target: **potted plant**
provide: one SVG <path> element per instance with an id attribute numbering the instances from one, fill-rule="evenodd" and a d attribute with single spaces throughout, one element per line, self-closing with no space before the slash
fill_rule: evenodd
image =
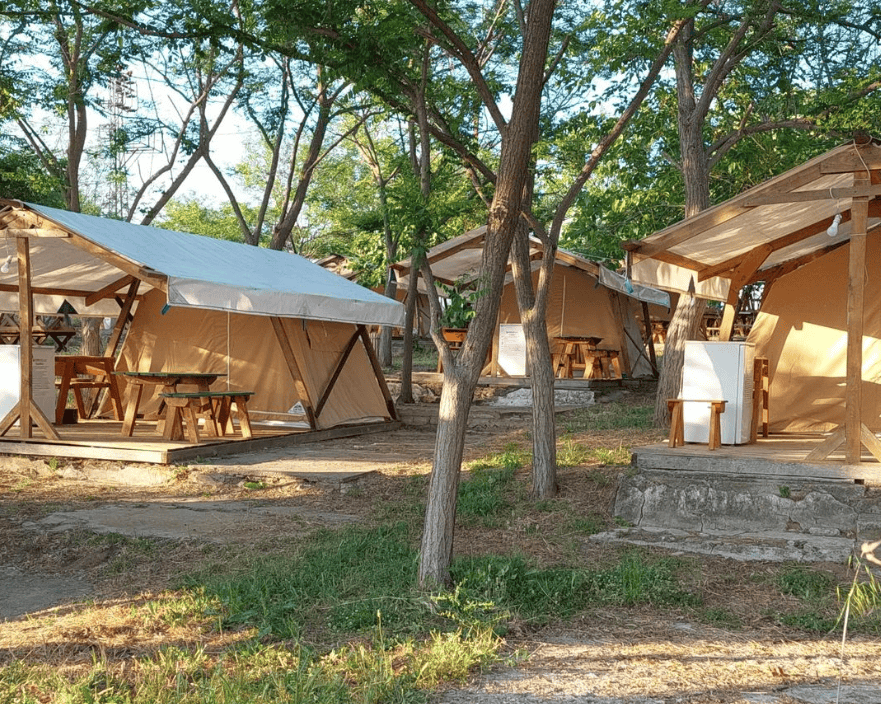
<path id="1" fill-rule="evenodd" d="M 441 319 L 442 334 L 448 341 L 461 343 L 464 339 L 469 324 L 475 313 L 473 306 L 480 292 L 472 290 L 467 290 L 457 281 L 452 285 L 440 284 L 446 294 L 446 304 L 442 312 Z"/>

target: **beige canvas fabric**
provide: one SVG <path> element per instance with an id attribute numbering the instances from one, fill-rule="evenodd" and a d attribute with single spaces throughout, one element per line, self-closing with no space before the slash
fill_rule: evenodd
<path id="1" fill-rule="evenodd" d="M 845 415 L 847 326 L 847 294 L 849 245 L 846 245 L 776 281 L 763 304 L 748 339 L 756 344 L 756 355 L 770 358 L 770 418 L 772 431 L 827 431 L 843 423 Z M 881 290 L 881 278 L 877 275 L 881 262 L 881 234 L 875 232 L 868 235 L 866 261 L 877 270 L 866 274 L 862 395 L 864 421 L 873 432 L 881 430 Z"/>
<path id="2" fill-rule="evenodd" d="M 164 295 L 155 290 L 144 297 L 124 343 L 117 369 L 145 371 L 196 371 L 215 372 L 226 375 L 211 388 L 255 391 L 248 408 L 255 416 L 288 420 L 303 420 L 302 416 L 288 414 L 300 399 L 268 317 L 171 307 L 163 316 Z M 306 388 L 314 406 L 321 397 L 347 344 L 358 328 L 353 324 L 285 318 L 284 325 L 300 366 Z M 319 429 L 367 419 L 389 417 L 385 401 L 363 346 L 357 343 L 317 421 Z M 146 412 L 156 411 L 158 400 L 155 392 L 147 399 L 146 391 L 140 407 Z"/>
<path id="3" fill-rule="evenodd" d="M 634 341 L 642 341 L 642 336 L 637 321 L 637 310 L 638 302 L 597 285 L 597 279 L 582 270 L 558 264 L 555 269 L 547 309 L 547 329 L 552 353 L 559 351 L 561 344 L 554 341 L 554 337 L 579 336 L 593 336 L 602 338 L 598 348 L 620 350 L 627 349 L 631 369 L 624 372 L 633 377 L 651 376 L 651 367 L 645 357 L 645 349 L 640 356 L 637 346 L 625 335 L 621 322 L 622 319 Z M 499 315 L 501 324 L 519 323 L 520 319 L 514 284 L 505 285 Z M 533 272 L 533 284 L 537 285 L 537 272 Z"/>

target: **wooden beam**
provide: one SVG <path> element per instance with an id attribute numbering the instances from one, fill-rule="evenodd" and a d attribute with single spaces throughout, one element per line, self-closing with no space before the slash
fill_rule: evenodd
<path id="1" fill-rule="evenodd" d="M 38 228 L 23 229 L 19 228 L 4 228 L 0 230 L 0 237 L 12 238 L 27 237 L 50 238 L 69 238 L 71 234 L 66 231 L 58 229 Z"/>
<path id="2" fill-rule="evenodd" d="M 309 424 L 313 430 L 317 429 L 316 424 L 316 419 L 311 398 L 303 379 L 301 371 L 286 331 L 285 332 L 283 319 L 276 316 L 269 316 L 284 358 L 294 383 L 297 394 L 302 405 Z"/>
<path id="3" fill-rule="evenodd" d="M 730 277 L 730 282 L 729 292 L 720 326 L 719 341 L 730 341 L 736 317 L 736 307 L 741 289 L 760 267 L 773 250 L 769 243 L 755 248 L 746 254 Z"/>
<path id="4" fill-rule="evenodd" d="M 34 323 L 33 296 L 31 288 L 31 274 L 29 240 L 23 237 L 16 240 L 18 260 L 19 296 L 20 357 L 21 370 L 19 404 L 20 434 L 22 438 L 32 438 L 32 425 L 31 421 L 33 401 L 32 394 L 33 346 L 32 332 Z"/>
<path id="5" fill-rule="evenodd" d="M 131 317 L 130 313 L 135 301 L 137 298 L 137 291 L 141 281 L 137 279 L 132 279 L 129 283 L 129 289 L 124 300 L 121 305 L 121 309 L 105 350 L 104 356 L 115 358 L 118 346 L 125 326 Z"/>
<path id="6" fill-rule="evenodd" d="M 62 296 L 66 298 L 75 297 L 84 299 L 93 293 L 92 291 L 76 289 L 71 289 L 47 287 L 32 287 L 32 293 L 39 295 L 45 295 L 49 296 L 56 295 Z M 18 292 L 18 285 L 0 284 L 0 292 Z"/>
<path id="7" fill-rule="evenodd" d="M 339 359 L 338 359 L 332 374 L 315 408 L 315 415 L 319 417 L 349 357 L 354 346 L 359 339 L 359 332 L 356 330 L 349 340 Z"/>
<path id="8" fill-rule="evenodd" d="M 394 402 L 389 391 L 381 366 L 377 357 L 365 325 L 359 325 L 358 330 L 376 379 L 378 383 L 389 413 L 391 419 L 395 421 L 399 419 Z"/>
<path id="9" fill-rule="evenodd" d="M 130 285 L 135 278 L 131 275 L 126 275 L 97 291 L 88 295 L 85 299 L 85 305 L 91 306 L 105 298 L 113 297 L 120 288 Z"/>
<path id="10" fill-rule="evenodd" d="M 32 426 L 35 422 L 49 439 L 58 440 L 59 436 L 40 408 L 33 401 L 33 338 L 32 333 L 34 322 L 33 294 L 31 286 L 30 247 L 28 237 L 20 237 L 16 239 L 17 248 L 19 316 L 20 340 L 20 385 L 18 402 L 0 423 L 0 435 L 4 434 L 14 425 L 16 418 L 19 422 L 20 436 L 24 439 L 30 439 L 33 434 Z"/>
<path id="11" fill-rule="evenodd" d="M 823 200 L 832 200 L 865 196 L 875 197 L 881 194 L 881 185 L 866 185 L 868 186 L 845 188 L 833 188 L 825 190 L 793 191 L 782 193 L 772 193 L 757 195 L 746 200 L 745 205 L 753 207 L 761 205 L 790 203 Z"/>
<path id="12" fill-rule="evenodd" d="M 822 162 L 820 168 L 821 174 L 852 173 L 861 172 L 865 174 L 867 170 L 872 171 L 881 169 L 881 149 L 868 145 L 861 147 L 855 145 L 851 150 L 841 153 Z"/>
<path id="13" fill-rule="evenodd" d="M 838 427 L 817 446 L 805 457 L 805 462 L 811 462 L 822 461 L 828 458 L 830 454 L 839 448 L 845 440 L 846 433 L 844 424 Z"/>
<path id="14" fill-rule="evenodd" d="M 865 282 L 867 239 L 866 231 L 868 203 L 865 197 L 853 198 L 851 206 L 852 220 L 850 243 L 847 319 L 848 332 L 847 347 L 847 370 L 845 422 L 846 432 L 846 462 L 855 465 L 861 461 L 862 391 L 862 378 Z M 854 173 L 854 186 L 863 185 L 869 180 L 865 173 Z"/>
<path id="15" fill-rule="evenodd" d="M 661 251 L 654 255 L 652 259 L 698 272 L 705 267 L 704 263 L 667 251 Z M 647 258 L 637 253 L 633 253 L 633 261 L 637 262 Z"/>
<path id="16" fill-rule="evenodd" d="M 645 332 L 646 346 L 649 352 L 650 358 L 650 362 L 653 372 L 653 376 L 657 379 L 659 374 L 658 370 L 656 353 L 655 349 L 653 332 L 650 313 L 647 301 L 640 301 Z"/>
<path id="17" fill-rule="evenodd" d="M 840 239 L 821 249 L 810 252 L 798 258 L 785 262 L 763 271 L 758 271 L 748 283 L 765 280 L 774 280 L 826 255 L 847 244 L 848 240 L 844 239 Z"/>
<path id="18" fill-rule="evenodd" d="M 71 233 L 71 242 L 98 258 L 114 266 L 123 272 L 138 278 L 152 286 L 167 293 L 167 277 L 163 274 L 156 272 L 91 242 L 75 233 Z"/>

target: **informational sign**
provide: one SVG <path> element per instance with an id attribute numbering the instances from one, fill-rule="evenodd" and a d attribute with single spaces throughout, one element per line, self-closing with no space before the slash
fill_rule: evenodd
<path id="1" fill-rule="evenodd" d="M 500 324 L 499 329 L 499 342 L 498 363 L 502 372 L 509 376 L 526 376 L 526 348 L 525 335 L 521 324 Z"/>

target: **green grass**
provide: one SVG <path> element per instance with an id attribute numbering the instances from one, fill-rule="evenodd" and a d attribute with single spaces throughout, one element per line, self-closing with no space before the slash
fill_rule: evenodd
<path id="1" fill-rule="evenodd" d="M 590 431 L 617 430 L 647 430 L 652 428 L 652 419 L 654 410 L 651 405 L 637 405 L 618 402 L 604 404 L 598 404 L 574 411 L 568 414 L 565 424 L 566 432 L 571 433 Z"/>
<path id="2" fill-rule="evenodd" d="M 470 476 L 463 478 L 459 485 L 457 503 L 457 519 L 467 524 L 477 523 L 489 527 L 497 526 L 505 514 L 510 512 L 514 502 L 509 494 L 514 484 L 515 468 L 492 469 L 482 466 L 471 470 Z"/>
<path id="3" fill-rule="evenodd" d="M 333 634 L 363 633 L 376 626 L 380 612 L 387 627 L 401 634 L 419 626 L 426 615 L 426 605 L 411 592 L 416 581 L 417 552 L 412 546 L 407 524 L 399 524 L 370 529 L 353 527 L 337 531 L 325 530 L 316 535 L 303 550 L 294 554 L 255 559 L 233 574 L 217 575 L 213 566 L 207 571 L 191 576 L 186 583 L 191 587 L 200 587 L 218 603 L 222 628 L 252 625 L 264 634 L 280 639 L 298 638 L 308 629 L 326 628 Z"/>

